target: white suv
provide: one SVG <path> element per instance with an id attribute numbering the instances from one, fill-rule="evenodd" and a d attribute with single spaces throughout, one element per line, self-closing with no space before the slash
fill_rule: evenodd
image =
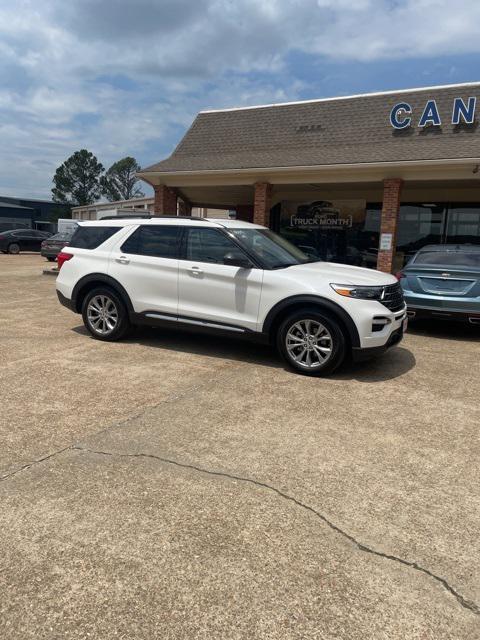
<path id="1" fill-rule="evenodd" d="M 285 361 L 297 372 L 308 375 L 324 375 L 336 369 L 350 352 L 356 360 L 379 353 L 402 340 L 407 320 L 401 287 L 394 276 L 368 269 L 311 260 L 299 249 L 267 228 L 241 221 L 172 217 L 154 217 L 150 219 L 132 218 L 81 223 L 70 243 L 58 256 L 59 273 L 56 284 L 60 302 L 82 316 L 86 327 L 94 338 L 111 341 L 122 339 L 133 325 L 166 325 L 247 337 L 276 344 Z"/>

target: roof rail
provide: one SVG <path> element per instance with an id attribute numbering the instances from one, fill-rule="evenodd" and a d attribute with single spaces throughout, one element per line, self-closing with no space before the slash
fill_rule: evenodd
<path id="1" fill-rule="evenodd" d="M 161 219 L 167 218 L 168 219 L 185 219 L 207 221 L 207 219 L 199 216 L 176 215 L 168 215 L 160 214 L 162 215 L 154 216 L 150 216 L 153 217 L 157 217 Z"/>
<path id="2" fill-rule="evenodd" d="M 197 216 L 188 216 L 162 215 L 155 216 L 151 214 L 135 214 L 130 214 L 110 215 L 99 218 L 99 220 L 131 219 L 151 219 L 155 218 L 164 219 L 186 219 L 206 221 L 208 219 Z"/>
<path id="3" fill-rule="evenodd" d="M 104 216 L 98 219 L 99 220 L 105 220 L 126 219 L 149 219 L 153 217 L 152 215 L 148 214 L 121 214 L 119 215 L 110 215 Z"/>

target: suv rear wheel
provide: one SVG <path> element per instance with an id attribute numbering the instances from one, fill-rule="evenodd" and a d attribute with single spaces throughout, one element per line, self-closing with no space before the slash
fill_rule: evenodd
<path id="1" fill-rule="evenodd" d="M 334 318 L 320 310 L 312 309 L 304 309 L 292 313 L 281 324 L 277 333 L 277 346 L 280 353 L 288 365 L 298 373 L 311 376 L 322 376 L 333 372 L 345 360 L 346 348 L 346 340 L 342 328 Z"/>
<path id="2" fill-rule="evenodd" d="M 116 292 L 109 288 L 105 287 L 98 287 L 87 293 L 83 301 L 82 308 L 82 315 L 84 324 L 87 329 L 94 338 L 105 341 L 114 341 L 119 340 L 126 336 L 131 327 L 127 310 L 123 302 Z"/>

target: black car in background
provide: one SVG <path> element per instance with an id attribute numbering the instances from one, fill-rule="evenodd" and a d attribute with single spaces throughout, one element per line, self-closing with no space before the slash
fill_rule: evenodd
<path id="1" fill-rule="evenodd" d="M 51 236 L 41 242 L 41 255 L 49 261 L 55 261 L 59 252 L 66 246 L 68 245 L 72 237 L 73 232 L 62 232 Z"/>
<path id="2" fill-rule="evenodd" d="M 0 251 L 5 253 L 16 254 L 20 253 L 20 251 L 40 251 L 42 241 L 51 236 L 49 232 L 44 232 L 32 229 L 14 229 L 16 230 L 0 231 Z"/>

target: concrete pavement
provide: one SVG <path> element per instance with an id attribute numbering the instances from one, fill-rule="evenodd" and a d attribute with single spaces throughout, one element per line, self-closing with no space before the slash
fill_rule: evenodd
<path id="1" fill-rule="evenodd" d="M 143 330 L 127 342 L 110 345 L 91 340 L 80 327 L 79 318 L 56 305 L 52 278 L 37 276 L 42 262 L 34 256 L 0 256 L 0 291 L 6 302 L 0 310 L 2 369 L 2 446 L 0 589 L 0 632 L 4 638 L 389 638 L 480 638 L 478 438 L 480 334 L 476 330 L 447 326 L 414 328 L 402 344 L 375 362 L 351 366 L 330 379 L 312 380 L 287 372 L 269 349 L 182 334 Z"/>

